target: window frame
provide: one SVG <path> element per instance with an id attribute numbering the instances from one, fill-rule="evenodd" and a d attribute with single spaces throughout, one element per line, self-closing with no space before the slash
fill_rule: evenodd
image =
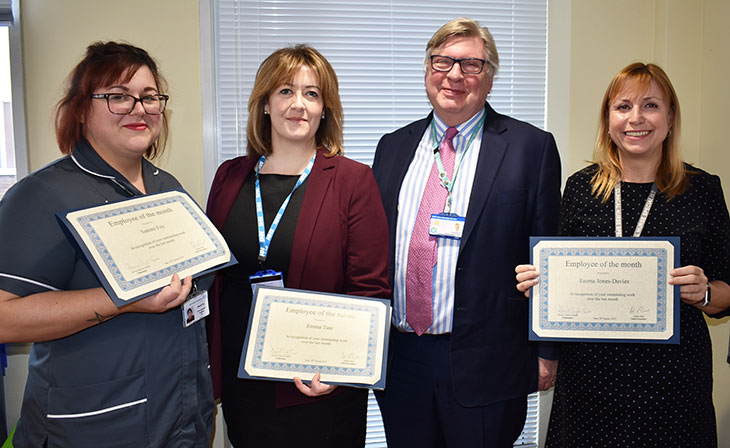
<path id="1" fill-rule="evenodd" d="M 14 145 L 16 168 L 16 180 L 20 179 L 29 173 L 29 160 L 27 148 L 27 132 L 25 108 L 25 82 L 22 46 L 21 13 L 20 0 L 3 0 L 0 4 L 0 23 L 8 26 L 9 38 L 12 102 Z M 10 15 L 8 18 L 8 9 L 10 9 Z"/>

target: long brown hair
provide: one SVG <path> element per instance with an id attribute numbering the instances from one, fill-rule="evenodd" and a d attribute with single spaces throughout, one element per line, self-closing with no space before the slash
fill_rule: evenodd
<path id="1" fill-rule="evenodd" d="M 604 202 L 608 201 L 615 186 L 622 180 L 622 170 L 619 157 L 619 150 L 609 135 L 609 123 L 610 105 L 618 94 L 628 88 L 635 91 L 645 92 L 654 81 L 662 93 L 669 106 L 669 133 L 662 144 L 662 157 L 656 175 L 657 188 L 671 199 L 683 192 L 689 184 L 688 174 L 681 156 L 678 145 L 681 128 L 680 108 L 677 95 L 666 73 L 657 65 L 637 62 L 629 65 L 623 69 L 613 78 L 604 95 L 600 110 L 599 123 L 594 152 L 594 162 L 599 166 L 591 181 L 593 194 Z"/>

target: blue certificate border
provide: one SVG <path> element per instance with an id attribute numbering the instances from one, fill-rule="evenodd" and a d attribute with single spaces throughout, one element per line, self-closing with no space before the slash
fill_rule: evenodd
<path id="1" fill-rule="evenodd" d="M 679 286 L 674 286 L 673 300 L 669 302 L 665 274 L 680 263 L 680 237 L 627 237 L 623 238 L 609 237 L 530 237 L 530 251 L 531 263 L 536 266 L 540 272 L 540 283 L 532 288 L 532 301 L 536 296 L 539 303 L 537 314 L 530 306 L 529 340 L 543 340 L 566 341 L 571 340 L 632 343 L 662 343 L 679 344 L 680 311 L 679 302 Z M 566 322 L 553 322 L 548 319 L 548 304 L 547 293 L 549 285 L 548 258 L 552 256 L 610 256 L 614 257 L 635 256 L 657 257 L 659 275 L 657 282 L 657 323 Z M 533 330 L 536 319 L 540 329 L 570 331 L 593 331 L 605 333 L 629 333 L 634 332 L 659 333 L 667 330 L 667 307 L 673 307 L 673 334 L 667 339 L 622 338 L 618 339 L 607 337 L 586 338 L 582 337 L 550 337 L 538 336 Z M 540 249 L 538 260 L 534 260 L 534 248 L 541 240 L 562 241 L 619 241 L 624 242 L 633 240 L 669 242 L 674 248 L 674 257 L 670 259 L 666 249 L 658 247 L 629 248 L 621 247 L 587 247 L 583 248 L 567 247 L 553 247 Z"/>
<path id="2" fill-rule="evenodd" d="M 108 294 L 117 306 L 125 305 L 160 291 L 163 288 L 158 288 L 126 301 L 118 297 L 109 279 L 104 275 L 91 251 L 101 255 L 102 262 L 112 274 L 112 279 L 121 291 L 129 291 L 138 288 L 200 264 L 224 253 L 227 246 L 216 238 L 208 222 L 194 205 L 194 201 L 184 192 L 179 190 L 170 190 L 164 192 L 122 200 L 115 203 L 103 204 L 97 207 L 119 204 L 119 207 L 101 212 L 94 210 L 98 207 L 88 208 L 89 213 L 77 217 L 76 222 L 91 241 L 93 246 L 88 247 L 67 216 L 78 209 L 57 213 L 57 218 L 67 237 L 84 259 Z M 91 225 L 95 221 L 142 211 L 150 208 L 172 203 L 180 203 L 195 221 L 199 224 L 215 246 L 214 250 L 179 262 L 166 268 L 136 278 L 128 279 L 124 277 L 105 245 Z M 237 263 L 232 254 L 229 262 L 195 275 L 197 277 Z M 174 196 L 158 197 L 162 195 L 167 195 L 172 192 L 178 193 Z"/>
<path id="3" fill-rule="evenodd" d="M 96 252 L 102 256 L 103 263 L 112 274 L 114 281 L 122 291 L 129 291 L 164 278 L 168 278 L 173 274 L 200 264 L 225 253 L 225 248 L 215 236 L 206 222 L 202 220 L 198 211 L 190 205 L 190 198 L 181 193 L 174 196 L 160 198 L 150 197 L 150 200 L 129 205 L 123 203 L 117 208 L 101 212 L 93 212 L 87 215 L 79 216 L 76 221 L 91 241 Z M 139 277 L 129 279 L 124 277 L 116 262 L 109 253 L 105 244 L 98 236 L 92 225 L 95 221 L 142 212 L 151 208 L 174 203 L 179 203 L 198 224 L 215 247 L 213 250 L 179 262 L 173 265 Z"/>
<path id="4" fill-rule="evenodd" d="M 342 376 L 374 376 L 376 367 L 378 328 L 382 326 L 374 307 L 362 301 L 379 302 L 385 304 L 389 310 L 384 317 L 385 323 L 382 327 L 386 330 L 383 336 L 383 356 L 381 363 L 380 380 L 374 384 L 369 384 L 327 381 L 327 384 L 332 384 L 371 388 L 381 390 L 385 388 L 387 360 L 391 313 L 389 300 L 385 299 L 317 292 L 268 286 L 263 286 L 258 288 L 251 307 L 250 315 L 238 371 L 238 378 L 249 378 L 279 381 L 294 381 L 286 379 L 262 377 L 249 375 L 245 369 L 245 360 L 249 345 L 254 344 L 253 358 L 251 361 L 252 367 L 282 372 L 334 374 Z M 261 359 L 271 305 L 275 303 L 281 303 L 314 306 L 322 308 L 370 312 L 371 317 L 369 325 L 368 348 L 367 360 L 364 368 L 349 368 L 308 364 L 292 363 L 265 362 Z M 279 289 L 289 291 L 307 293 L 311 298 L 296 298 L 273 294 L 270 291 Z M 257 328 L 253 331 L 252 324 L 259 300 L 263 300 L 258 305 L 260 316 Z M 355 299 L 360 300 L 348 300 L 344 303 L 331 302 L 328 297 Z M 268 293 L 263 299 L 258 298 L 262 290 Z M 301 378 L 306 381 L 310 378 Z"/>

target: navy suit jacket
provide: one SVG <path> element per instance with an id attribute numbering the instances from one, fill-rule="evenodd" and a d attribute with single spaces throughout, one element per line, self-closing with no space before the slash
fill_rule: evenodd
<path id="1" fill-rule="evenodd" d="M 537 389 L 538 345 L 528 341 L 528 300 L 516 290 L 514 266 L 529 262 L 529 236 L 555 235 L 558 225 L 560 194 L 560 159 L 553 136 L 531 125 L 497 113 L 485 103 L 486 115 L 480 151 L 456 268 L 451 359 L 452 380 L 456 400 L 464 406 L 481 406 L 525 395 Z M 398 198 L 402 182 L 421 139 L 432 118 L 432 113 L 427 118 L 417 121 L 381 138 L 377 148 L 373 168 L 383 201 L 390 233 L 390 275 L 393 280 L 396 223 L 398 218 Z M 554 346 L 540 346 L 540 356 L 556 360 L 557 354 Z"/>

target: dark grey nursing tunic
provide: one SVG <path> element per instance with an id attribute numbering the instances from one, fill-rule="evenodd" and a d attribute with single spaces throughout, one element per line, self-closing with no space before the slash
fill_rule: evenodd
<path id="1" fill-rule="evenodd" d="M 184 329 L 179 308 L 160 314 L 124 314 L 65 338 L 32 344 L 29 362 L 29 371 L 20 419 L 14 438 L 14 447 L 207 447 L 212 433 L 214 406 L 204 321 Z M 10 189 L 0 203 L 0 288 L 22 297 L 45 291 L 86 289 L 100 287 L 98 281 L 65 237 L 55 216 L 56 212 L 82 208 L 120 200 L 142 194 L 102 159 L 85 140 L 77 144 L 72 153 L 27 176 Z M 175 178 L 144 160 L 143 175 L 148 194 L 182 188 Z"/>

